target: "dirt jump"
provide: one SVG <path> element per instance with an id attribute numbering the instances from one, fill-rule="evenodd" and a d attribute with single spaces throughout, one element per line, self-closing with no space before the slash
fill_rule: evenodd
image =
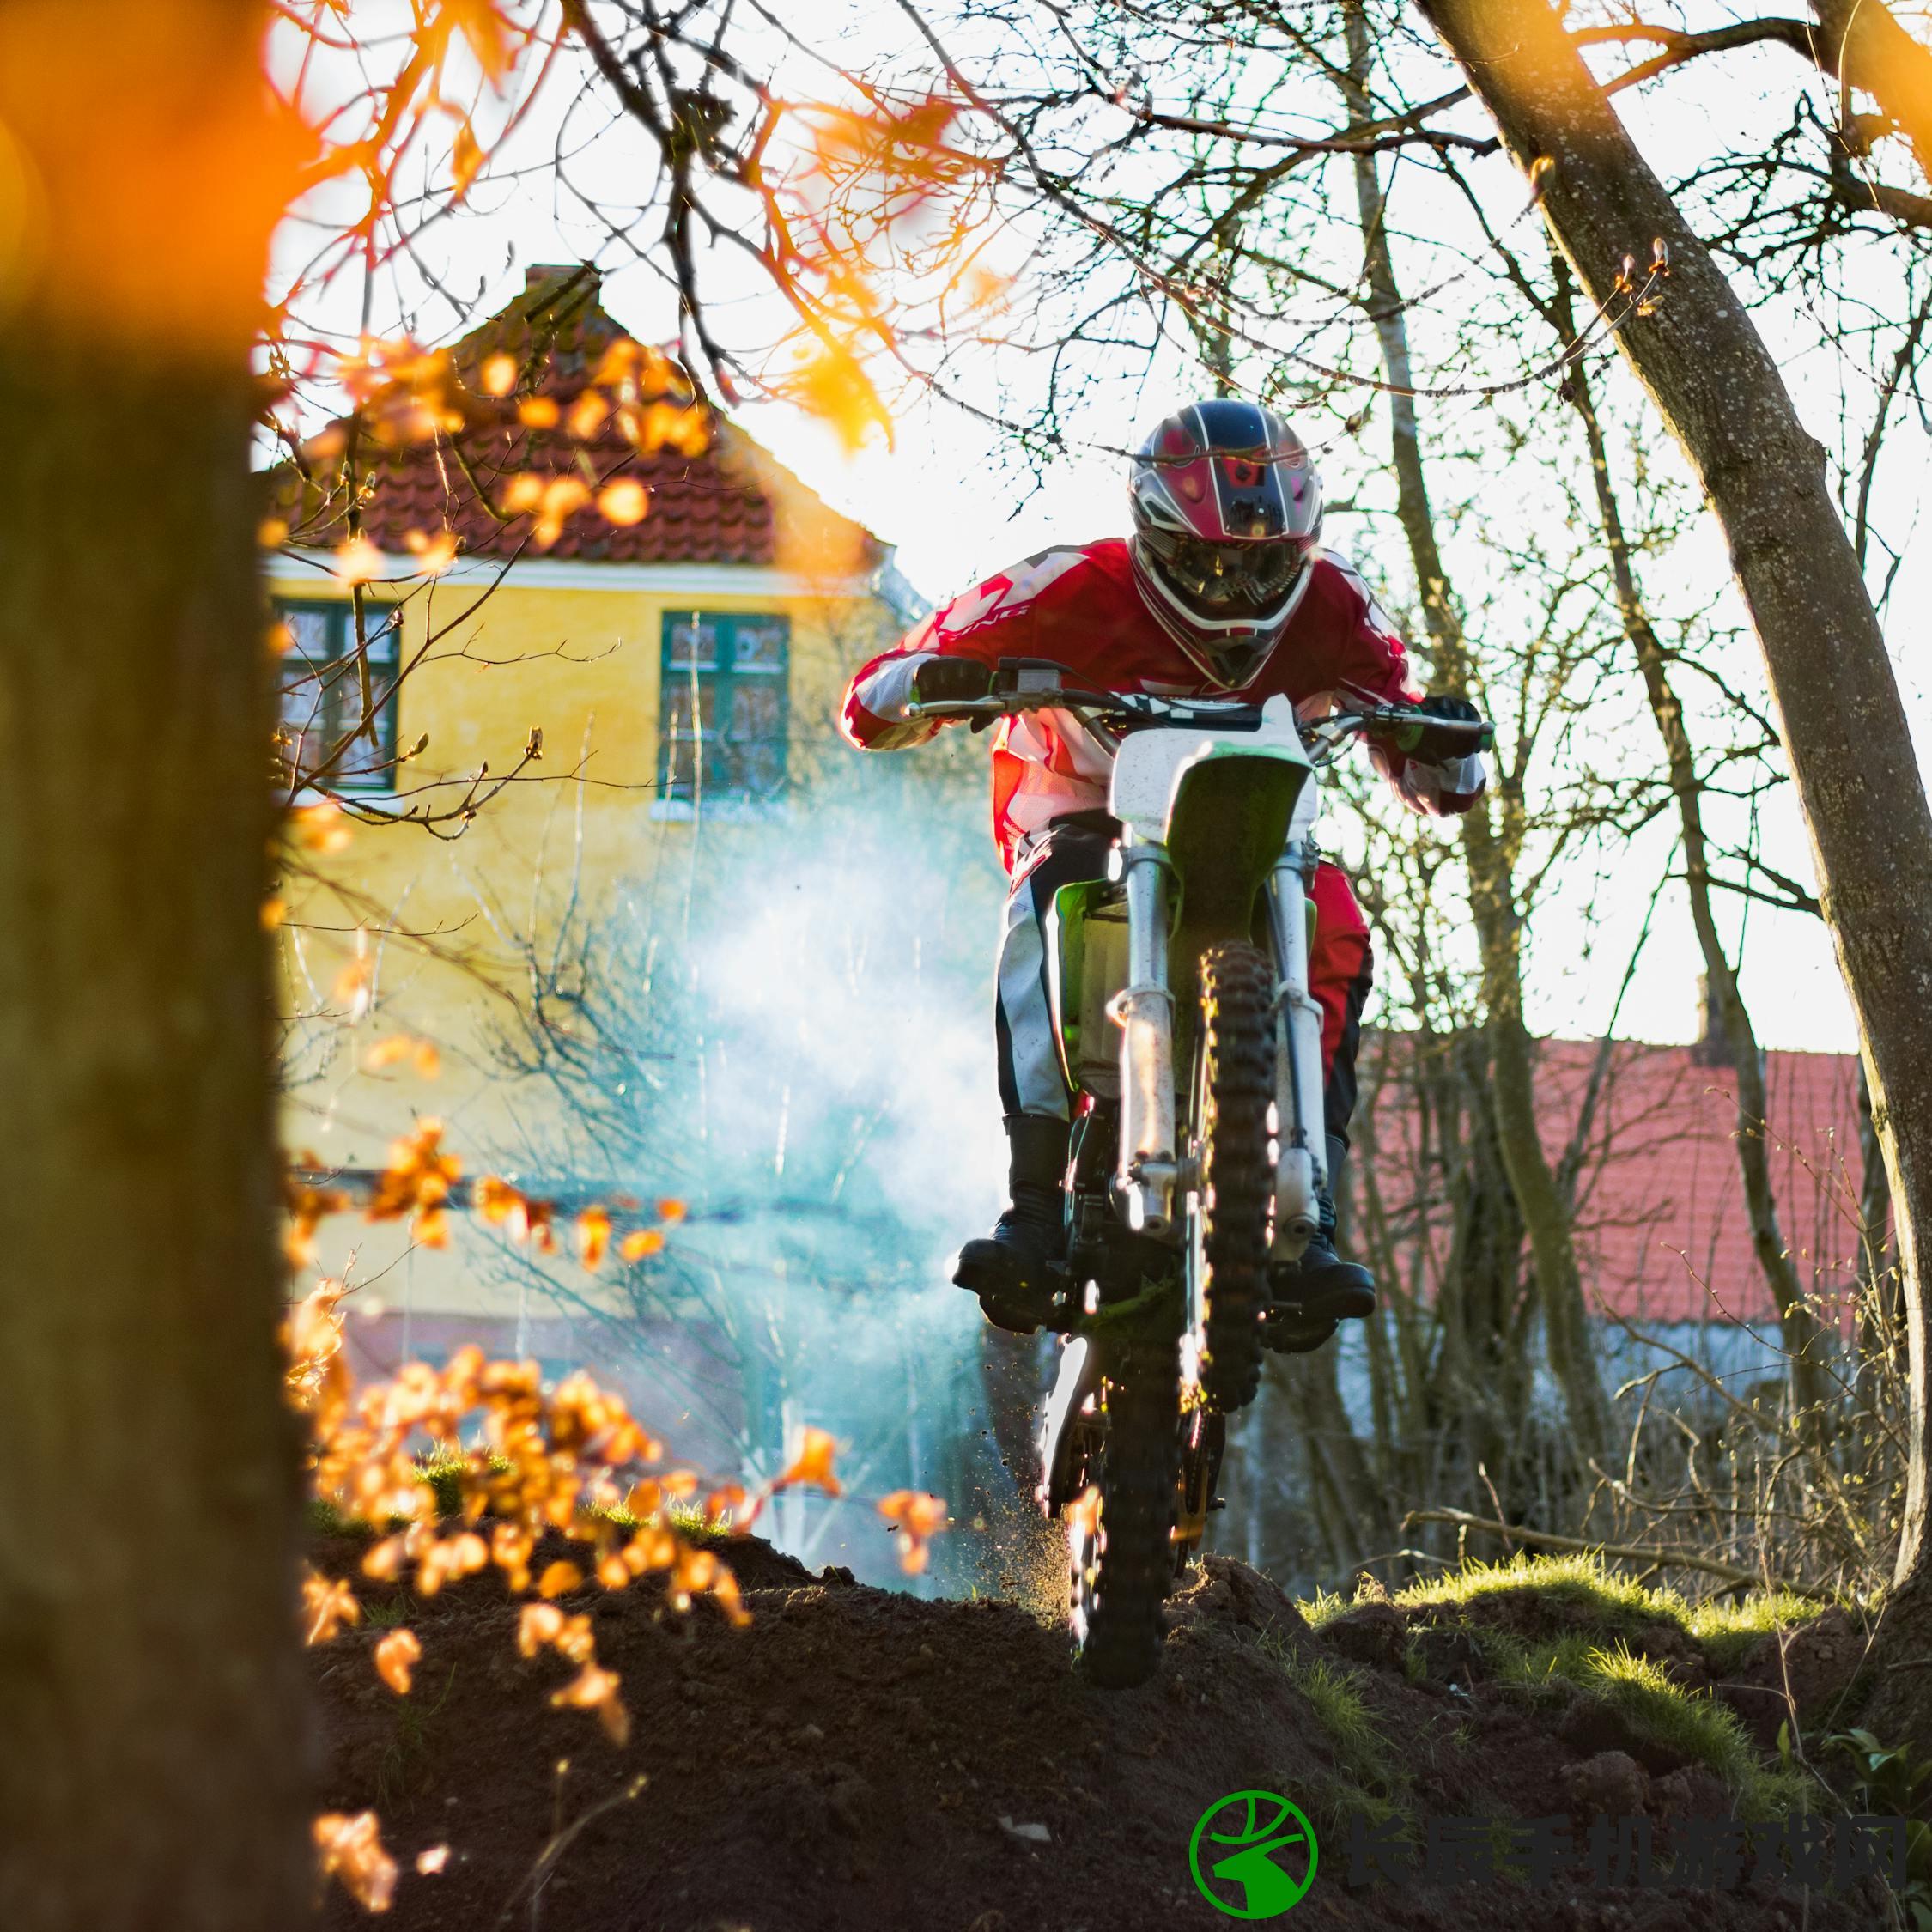
<path id="1" fill-rule="evenodd" d="M 571 1668 L 552 1654 L 519 1655 L 519 1607 L 494 1575 L 451 1586 L 429 1601 L 359 1582 L 366 1621 L 311 1650 L 327 1807 L 375 1814 L 399 1874 L 385 1923 L 414 1932 L 1141 1932 L 1284 1917 L 1297 1928 L 1574 1929 L 1869 1928 L 1898 1922 L 1857 1832 L 1828 1792 L 1805 1758 L 1855 1689 L 1862 1639 L 1836 1610 L 1777 1628 L 1743 1610 L 1714 1620 L 1572 1561 L 1495 1571 L 1401 1594 L 1300 1607 L 1242 1563 L 1210 1556 L 1172 1600 L 1157 1678 L 1125 1693 L 1093 1690 L 1070 1668 L 1064 1632 L 1017 1601 L 927 1601 L 808 1571 L 753 1538 L 730 1549 L 750 1622 L 735 1628 L 705 1600 L 673 1615 L 660 1586 L 574 1592 L 561 1607 L 591 1615 L 598 1658 L 620 1676 L 631 1725 L 621 1747 L 588 1712 L 550 1706 Z M 1288 1801 L 1300 1823 L 1275 1832 L 1267 1887 L 1244 1890 L 1236 1852 L 1251 1812 L 1202 1824 L 1222 1800 L 1254 1791 Z M 385 1685 L 372 1654 L 387 1630 L 407 1623 L 422 1649 L 406 1698 Z M 311 1553 L 325 1572 L 352 1577 L 364 1544 L 326 1537 Z M 326 1923 L 360 1926 L 364 1910 L 331 1885 Z"/>

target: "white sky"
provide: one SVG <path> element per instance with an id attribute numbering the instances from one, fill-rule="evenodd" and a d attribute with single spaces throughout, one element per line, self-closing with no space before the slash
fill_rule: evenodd
<path id="1" fill-rule="evenodd" d="M 922 592 L 937 599 L 1045 544 L 1117 533 L 1125 522 L 1119 459 L 1097 453 L 1069 453 L 1033 485 L 1004 464 L 987 428 L 945 404 L 917 403 L 897 415 L 894 440 L 848 457 L 829 429 L 778 404 L 750 405 L 740 422 L 828 499 L 897 546 L 900 567 Z M 1662 860 L 1633 856 L 1591 896 L 1583 876 L 1535 915 L 1530 957 L 1533 1025 L 1574 1036 L 1602 1029 Z M 453 289 L 483 290 L 494 307 L 521 285 L 523 264 L 573 261 L 597 248 L 598 231 L 538 173 L 519 188 L 490 191 L 477 214 L 431 231 L 438 271 Z M 1757 906 L 1750 910 L 1743 983 L 1763 1040 L 1771 1047 L 1848 1049 L 1854 1041 L 1850 1018 L 1826 934 L 1817 921 Z M 1738 79 L 1707 62 L 1687 76 L 1619 98 L 1619 107 L 1661 173 L 1690 161 L 1714 115 L 1766 113 Z M 1667 896 L 1617 1025 L 1619 1032 L 1657 1040 L 1687 1038 L 1696 1030 L 1697 953 L 1682 908 Z M 1932 571 L 1920 545 L 1902 569 L 1890 611 L 1893 657 L 1916 727 L 1932 732 L 1923 649 Z M 1803 315 L 1763 313 L 1807 426 L 1827 446 L 1838 442 L 1835 374 L 1820 355 L 1802 352 L 1816 331 Z M 1893 531 L 1902 533 L 1932 481 L 1925 431 L 1910 416 L 1896 429 L 1882 492 Z M 605 248 L 606 305 L 639 335 L 664 337 L 669 318 L 661 280 L 645 264 L 623 265 Z M 1328 541 L 1399 590 L 1406 559 L 1371 522 L 1340 513 L 1330 518 Z M 793 30 L 811 39 L 823 21 L 826 40 L 898 14 L 878 0 L 869 9 L 839 0 L 809 0 L 787 10 Z M 1765 808 L 1763 852 L 1773 866 L 1809 881 L 1805 843 L 1787 788 Z M 1670 560 L 1690 576 L 1678 589 L 1720 594 L 1728 580 L 1718 533 L 1709 527 Z M 603 133 L 582 163 L 600 182 L 622 178 L 627 133 Z M 1769 49 L 1753 57 L 1788 90 L 1794 83 L 1789 55 Z M 1386 416 L 1377 410 L 1364 439 L 1368 450 L 1387 449 Z M 1093 433 L 1126 442 L 1142 422 L 1094 423 Z M 1735 667 L 1763 691 L 1754 652 Z M 556 131 L 554 121 L 532 136 L 532 154 Z M 1500 155 L 1475 165 L 1500 173 L 1510 166 Z M 1488 132 L 1473 109 L 1464 109 L 1469 131 Z M 434 334 L 438 319 L 426 313 L 418 325 Z M 1725 908 L 1735 934 L 1741 907 Z M 376 327 L 393 325 L 377 303 Z"/>

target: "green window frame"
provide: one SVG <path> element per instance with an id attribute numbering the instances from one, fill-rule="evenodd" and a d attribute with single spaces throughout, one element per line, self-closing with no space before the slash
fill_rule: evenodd
<path id="1" fill-rule="evenodd" d="M 345 736 L 361 724 L 361 682 L 356 662 L 354 605 L 349 599 L 276 598 L 276 611 L 287 633 L 288 648 L 278 659 L 279 714 L 277 750 L 285 781 L 291 782 L 324 762 Z M 356 737 L 319 783 L 323 790 L 387 793 L 395 785 L 400 659 L 400 613 L 392 606 L 366 598 L 363 608 L 369 687 L 374 708 L 374 738 Z"/>
<path id="2" fill-rule="evenodd" d="M 702 808 L 706 802 L 767 802 L 781 795 L 787 781 L 790 619 L 775 612 L 727 613 L 690 610 L 665 612 L 662 625 L 658 794 L 660 804 Z"/>

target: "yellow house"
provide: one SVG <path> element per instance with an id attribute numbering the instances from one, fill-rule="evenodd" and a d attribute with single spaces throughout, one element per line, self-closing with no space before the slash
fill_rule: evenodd
<path id="1" fill-rule="evenodd" d="M 799 827 L 799 804 L 834 756 L 833 716 L 845 678 L 917 614 L 885 545 L 832 510 L 740 432 L 705 417 L 676 376 L 604 312 L 591 270 L 534 270 L 521 298 L 456 349 L 434 434 L 319 439 L 303 487 L 285 486 L 291 538 L 271 555 L 268 586 L 283 623 L 283 778 L 306 813 L 282 889 L 286 1140 L 303 1163 L 350 1176 L 382 1168 L 391 1143 L 434 1117 L 467 1175 L 507 1170 L 532 1194 L 593 1188 L 611 1177 L 595 1116 L 598 1073 L 582 1117 L 562 1118 L 556 1083 L 513 1078 L 517 1054 L 577 1051 L 587 920 L 612 894 L 651 895 L 653 947 L 689 931 L 695 882 Z M 365 1368 L 471 1338 L 562 1364 L 577 1352 L 571 1323 L 510 1269 L 477 1265 L 479 1229 L 459 1214 L 447 1250 L 412 1249 L 403 1229 L 339 1213 L 322 1224 L 317 1260 L 332 1273 L 354 1259 L 369 1316 L 349 1326 Z M 576 1267 L 571 1292 L 586 1312 L 609 1304 L 601 1279 Z"/>

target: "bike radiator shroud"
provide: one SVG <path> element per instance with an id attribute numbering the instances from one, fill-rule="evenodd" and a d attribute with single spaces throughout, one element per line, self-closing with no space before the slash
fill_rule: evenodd
<path id="1" fill-rule="evenodd" d="M 1280 1119 L 1295 1126 L 1282 1138 L 1279 1227 L 1299 1230 L 1312 1214 L 1313 1192 L 1325 1178 L 1320 1139 L 1297 1124 L 1320 1119 L 1319 1014 L 1307 992 L 1306 965 L 1314 920 L 1299 869 L 1317 792 L 1292 710 L 1285 700 L 1270 700 L 1260 729 L 1203 737 L 1200 731 L 1142 730 L 1127 738 L 1115 761 L 1110 804 L 1125 827 L 1111 882 L 1081 882 L 1060 889 L 1049 916 L 1049 983 L 1064 1069 L 1073 1089 L 1122 1104 L 1121 1186 L 1137 1227 L 1162 1233 L 1176 1223 L 1177 1082 L 1190 1078 L 1199 957 L 1206 948 L 1226 939 L 1255 939 L 1273 953 L 1292 1020 L 1281 1036 Z"/>

